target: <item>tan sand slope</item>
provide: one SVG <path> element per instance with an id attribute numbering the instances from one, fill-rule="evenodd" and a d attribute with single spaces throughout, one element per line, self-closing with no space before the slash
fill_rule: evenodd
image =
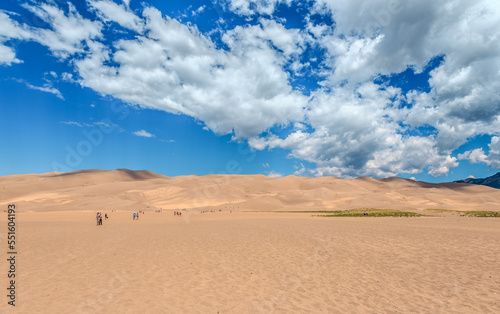
<path id="1" fill-rule="evenodd" d="M 347 180 L 334 177 L 324 177 L 316 178 L 289 176 L 281 178 L 273 178 L 261 175 L 218 175 L 167 177 L 147 171 L 135 171 L 120 169 L 115 171 L 99 170 L 88 170 L 64 173 L 52 173 L 4 176 L 0 178 L 0 207 L 9 203 L 15 203 L 20 211 L 103 210 L 139 210 L 143 208 L 157 209 L 204 208 L 209 209 L 272 210 L 319 210 L 365 208 L 412 209 L 438 208 L 460 210 L 500 210 L 500 190 L 483 186 L 460 183 L 433 184 L 397 178 L 391 178 L 378 180 L 366 177 Z"/>

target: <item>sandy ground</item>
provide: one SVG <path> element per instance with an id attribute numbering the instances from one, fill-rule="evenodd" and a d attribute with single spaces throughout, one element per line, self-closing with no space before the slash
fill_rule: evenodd
<path id="1" fill-rule="evenodd" d="M 171 212 L 156 213 L 148 212 L 133 222 L 131 212 L 121 211 L 110 213 L 103 226 L 96 226 L 93 211 L 17 213 L 18 256 L 17 265 L 17 306 L 13 309 L 7 306 L 7 297 L 2 297 L 0 313 L 326 313 L 410 313 L 500 313 L 500 219 L 463 217 L 376 218 L 372 217 L 346 218 L 321 218 L 303 214 L 254 213 L 227 211 L 201 214 L 197 211 L 185 212 L 183 217 L 174 216 Z M 1 242 L 6 253 L 6 213 L 0 219 Z M 3 257 L 0 267 L 2 289 L 7 287 L 7 262 Z"/>

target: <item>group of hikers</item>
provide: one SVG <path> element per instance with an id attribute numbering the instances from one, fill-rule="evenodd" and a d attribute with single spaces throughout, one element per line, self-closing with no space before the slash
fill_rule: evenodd
<path id="1" fill-rule="evenodd" d="M 103 216 L 102 212 L 96 212 L 96 218 L 97 224 L 98 226 L 103 224 L 102 219 L 103 221 Z M 139 218 L 139 212 L 134 212 L 133 215 L 133 220 L 138 220 Z M 108 218 L 108 216 L 106 212 L 104 215 L 104 219 L 107 220 Z M 142 213 L 144 214 L 144 210 Z"/>
<path id="2" fill-rule="evenodd" d="M 139 220 L 139 212 L 134 212 L 133 215 L 133 220 Z M 144 212 L 143 213 L 144 215 Z"/>
<path id="3" fill-rule="evenodd" d="M 103 224 L 102 223 L 103 217 L 102 212 L 96 212 L 96 216 L 97 224 L 98 226 Z M 139 220 L 139 217 L 140 211 L 133 213 L 133 220 Z M 182 212 L 178 211 L 175 211 L 174 214 L 176 216 L 182 216 Z M 108 218 L 108 216 L 106 212 L 104 215 L 104 219 L 107 220 Z M 162 210 L 155 210 L 155 212 L 162 212 Z M 142 211 L 142 215 L 143 214 L 146 212 Z"/>
<path id="4" fill-rule="evenodd" d="M 102 219 L 103 217 L 101 212 L 97 212 L 96 215 L 97 225 L 102 225 Z M 107 219 L 108 219 L 108 216 L 106 212 L 104 218 Z"/>

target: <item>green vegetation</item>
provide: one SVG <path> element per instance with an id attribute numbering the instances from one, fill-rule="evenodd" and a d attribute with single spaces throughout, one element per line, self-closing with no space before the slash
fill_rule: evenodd
<path id="1" fill-rule="evenodd" d="M 262 212 L 287 213 L 316 214 L 315 217 L 361 217 L 365 216 L 370 217 L 411 217 L 432 216 L 436 215 L 425 215 L 414 212 L 403 211 L 390 209 L 352 209 L 348 210 L 302 211 L 245 211 L 248 212 Z M 461 216 L 470 217 L 500 217 L 500 211 L 464 211 L 433 208 L 428 208 L 424 211 L 439 212 L 456 213 Z M 367 216 L 363 214 L 367 212 Z"/>
<path id="2" fill-rule="evenodd" d="M 367 217 L 418 217 L 423 215 L 417 213 L 397 210 L 387 209 L 354 209 L 350 210 L 343 210 L 331 211 L 325 215 L 315 215 L 321 217 L 360 217 L 365 216 L 364 213 L 367 213 Z"/>
<path id="3" fill-rule="evenodd" d="M 441 212 L 458 212 L 455 210 L 442 209 L 436 208 L 427 208 L 424 210 L 428 211 Z"/>
<path id="4" fill-rule="evenodd" d="M 364 217 L 362 216 L 369 217 L 413 217 L 426 216 L 418 213 L 388 209 L 352 209 L 348 210 L 341 210 L 319 211 L 246 211 L 249 212 L 262 212 L 285 213 L 291 213 L 314 214 L 321 214 L 319 215 L 312 215 L 318 217 Z M 367 215 L 363 214 L 366 213 Z"/>
<path id="5" fill-rule="evenodd" d="M 325 214 L 339 212 L 337 211 L 269 211 L 269 212 L 286 213 L 307 213 L 320 213 Z"/>
<path id="6" fill-rule="evenodd" d="M 428 208 L 427 211 L 443 212 L 456 213 L 460 215 L 460 216 L 473 217 L 500 217 L 500 212 L 496 211 L 464 211 L 456 210 L 440 209 Z"/>
<path id="7" fill-rule="evenodd" d="M 500 217 L 500 212 L 494 211 L 461 211 L 460 214 L 461 216 L 476 217 Z"/>

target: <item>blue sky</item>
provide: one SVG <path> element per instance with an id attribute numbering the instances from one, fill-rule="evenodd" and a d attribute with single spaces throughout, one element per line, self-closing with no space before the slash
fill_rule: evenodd
<path id="1" fill-rule="evenodd" d="M 0 2 L 0 143 L 0 175 L 88 169 L 145 169 L 170 176 L 211 173 L 320 176 L 331 175 L 346 178 L 369 176 L 377 178 L 396 176 L 432 182 L 441 182 L 494 175 L 500 167 L 500 6 L 497 1 L 486 1 L 310 0 L 134 1 L 89 0 L 85 1 L 23 1 L 9 0 Z"/>

